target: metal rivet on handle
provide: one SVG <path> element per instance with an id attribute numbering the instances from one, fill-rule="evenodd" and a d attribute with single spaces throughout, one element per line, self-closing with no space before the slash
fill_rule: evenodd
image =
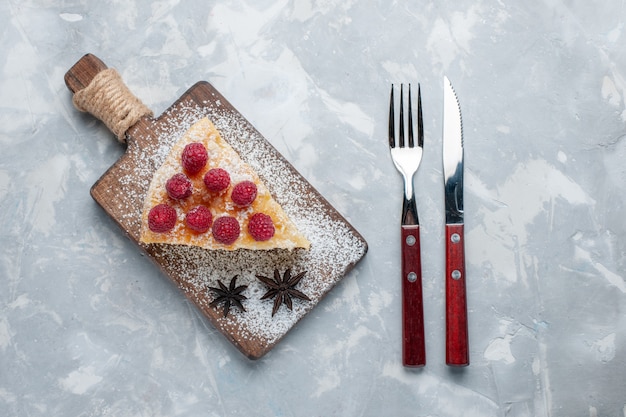
<path id="1" fill-rule="evenodd" d="M 451 277 L 455 280 L 457 280 L 461 278 L 461 272 L 458 270 L 454 270 L 453 272 L 452 270 Z"/>
<path id="2" fill-rule="evenodd" d="M 461 239 L 459 234 L 457 233 L 453 233 L 451 236 L 451 242 L 455 243 L 459 243 Z"/>
<path id="3" fill-rule="evenodd" d="M 406 238 L 406 242 L 409 246 L 413 246 L 416 242 L 416 239 L 414 235 L 408 235 Z"/>
<path id="4" fill-rule="evenodd" d="M 411 282 L 415 282 L 417 279 L 417 274 L 414 272 L 410 272 L 407 276 L 408 281 Z"/>

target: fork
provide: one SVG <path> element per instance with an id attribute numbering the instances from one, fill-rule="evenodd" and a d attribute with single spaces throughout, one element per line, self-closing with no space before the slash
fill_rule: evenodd
<path id="1" fill-rule="evenodd" d="M 405 125 L 403 83 L 400 87 L 400 102 L 397 141 L 395 132 L 396 128 L 394 109 L 394 87 L 392 83 L 390 99 L 389 122 L 389 144 L 392 160 L 397 170 L 402 174 L 404 181 L 404 198 L 402 211 L 401 232 L 402 276 L 402 351 L 403 365 L 409 367 L 417 367 L 424 366 L 426 362 L 424 332 L 420 243 L 419 223 L 413 186 L 413 179 L 422 159 L 423 149 L 423 127 L 421 97 L 421 90 L 418 83 L 417 116 L 417 143 L 415 142 L 413 126 L 411 88 L 410 83 L 408 89 L 408 117 L 406 123 L 408 138 L 405 134 Z"/>

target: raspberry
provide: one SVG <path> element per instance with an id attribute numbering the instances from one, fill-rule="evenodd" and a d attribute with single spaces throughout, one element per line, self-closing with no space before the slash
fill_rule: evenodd
<path id="1" fill-rule="evenodd" d="M 229 245 L 235 242 L 239 236 L 240 232 L 240 227 L 238 222 L 236 218 L 229 216 L 223 216 L 216 219 L 213 224 L 212 229 L 213 236 L 215 240 L 226 245 Z"/>
<path id="2" fill-rule="evenodd" d="M 165 187 L 168 194 L 171 198 L 176 200 L 180 200 L 184 199 L 188 197 L 192 194 L 192 183 L 186 175 L 182 173 L 177 173 L 169 179 L 166 183 Z"/>
<path id="3" fill-rule="evenodd" d="M 231 198 L 234 203 L 239 206 L 243 207 L 248 206 L 253 202 L 257 195 L 257 188 L 255 184 L 251 181 L 246 180 L 238 183 L 234 187 L 231 194 Z"/>
<path id="4" fill-rule="evenodd" d="M 202 143 L 194 142 L 186 145 L 182 153 L 181 158 L 182 166 L 188 173 L 192 175 L 196 174 L 203 169 L 208 160 L 208 154 L 206 149 Z"/>
<path id="5" fill-rule="evenodd" d="M 209 191 L 214 192 L 220 192 L 226 189 L 230 184 L 230 177 L 227 171 L 221 168 L 215 168 L 209 170 L 205 175 L 203 180 L 206 187 Z"/>
<path id="6" fill-rule="evenodd" d="M 164 233 L 169 231 L 174 228 L 177 218 L 176 210 L 172 207 L 166 204 L 160 204 L 153 207 L 148 214 L 148 224 L 150 230 L 156 233 Z"/>
<path id="7" fill-rule="evenodd" d="M 272 218 L 270 216 L 263 213 L 254 213 L 250 218 L 248 225 L 248 231 L 253 238 L 257 241 L 266 241 L 273 237 L 275 230 Z"/>
<path id="8" fill-rule="evenodd" d="M 211 227 L 212 219 L 212 214 L 208 208 L 204 206 L 200 205 L 195 207 L 189 211 L 186 215 L 186 225 L 191 229 L 199 233 L 204 233 L 208 231 Z"/>

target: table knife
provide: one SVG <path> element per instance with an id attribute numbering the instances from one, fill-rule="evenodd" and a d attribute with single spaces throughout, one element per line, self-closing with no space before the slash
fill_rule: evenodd
<path id="1" fill-rule="evenodd" d="M 452 366 L 469 366 L 467 311 L 464 224 L 463 195 L 463 169 L 464 161 L 462 120 L 460 106 L 457 96 L 449 79 L 444 76 L 444 110 L 443 133 L 443 167 L 445 190 L 445 218 L 446 260 L 445 292 L 446 296 L 446 364 Z"/>

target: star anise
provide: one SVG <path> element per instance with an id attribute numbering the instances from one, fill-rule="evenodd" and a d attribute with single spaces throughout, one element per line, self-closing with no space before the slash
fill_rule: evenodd
<path id="1" fill-rule="evenodd" d="M 246 311 L 242 303 L 247 297 L 241 294 L 247 287 L 247 285 L 237 286 L 236 285 L 237 276 L 234 276 L 230 282 L 229 287 L 227 287 L 219 280 L 217 281 L 220 288 L 214 287 L 208 287 L 217 296 L 210 304 L 210 306 L 216 306 L 221 303 L 223 303 L 223 316 L 226 318 L 232 305 L 235 305 L 245 312 Z"/>
<path id="2" fill-rule="evenodd" d="M 300 273 L 292 277 L 290 268 L 286 270 L 282 277 L 277 269 L 274 269 L 274 279 L 257 275 L 255 276 L 270 288 L 261 298 L 261 300 L 275 297 L 272 314 L 273 317 L 279 309 L 283 302 L 292 311 L 293 304 L 292 299 L 297 298 L 307 301 L 311 301 L 307 295 L 300 291 L 293 288 L 299 283 L 306 273 L 306 271 Z"/>

